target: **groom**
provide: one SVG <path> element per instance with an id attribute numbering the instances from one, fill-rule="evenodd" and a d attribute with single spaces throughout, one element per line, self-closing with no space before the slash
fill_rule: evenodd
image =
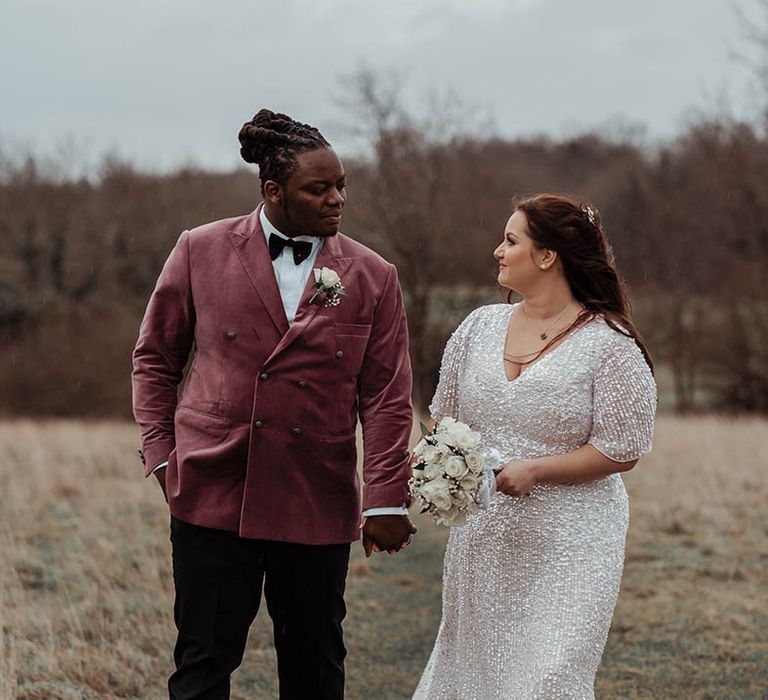
<path id="1" fill-rule="evenodd" d="M 164 266 L 146 311 L 133 357 L 133 407 L 141 432 L 146 475 L 156 475 L 170 508 L 177 639 L 174 654 L 176 669 L 169 680 L 170 699 L 228 699 L 231 673 L 239 666 L 263 590 L 273 624 L 281 699 L 295 700 L 343 698 L 345 649 L 342 638 L 343 598 L 351 542 L 359 538 L 362 511 L 356 465 L 355 427 L 360 417 L 364 445 L 362 534 L 365 551 L 399 551 L 416 531 L 408 519 L 408 442 L 411 426 L 411 379 L 405 314 L 395 268 L 367 247 L 337 232 L 345 200 L 345 172 L 337 155 L 317 129 L 263 109 L 240 132 L 241 156 L 259 167 L 263 204 L 249 215 L 213 222 L 182 233 Z M 181 382 L 190 354 L 194 359 Z"/>

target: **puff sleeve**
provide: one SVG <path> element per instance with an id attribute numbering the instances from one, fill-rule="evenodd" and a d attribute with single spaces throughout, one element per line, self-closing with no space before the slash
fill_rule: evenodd
<path id="1" fill-rule="evenodd" d="M 605 348 L 594 380 L 593 391 L 593 424 L 588 442 L 606 456 L 617 462 L 628 462 L 638 459 L 651 450 L 654 423 L 657 401 L 657 393 L 655 381 L 640 349 L 633 339 L 612 330 L 610 338 Z"/>

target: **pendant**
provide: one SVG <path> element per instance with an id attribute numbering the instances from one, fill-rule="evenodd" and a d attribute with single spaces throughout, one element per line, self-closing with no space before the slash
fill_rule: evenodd
<path id="1" fill-rule="evenodd" d="M 546 332 L 541 332 L 540 335 L 540 339 L 542 340 L 546 340 L 547 338 L 547 336 Z"/>

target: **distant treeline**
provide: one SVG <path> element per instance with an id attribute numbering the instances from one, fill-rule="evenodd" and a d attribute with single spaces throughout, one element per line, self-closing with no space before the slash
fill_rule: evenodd
<path id="1" fill-rule="evenodd" d="M 768 404 L 768 138 L 751 126 L 739 123 L 701 122 L 664 147 L 644 148 L 635 143 L 594 133 L 559 141 L 543 139 L 509 141 L 462 135 L 449 136 L 381 112 L 369 122 L 371 150 L 367 158 L 346 162 L 350 196 L 342 230 L 382 253 L 397 265 L 408 305 L 416 403 L 422 408 L 432 394 L 445 339 L 472 305 L 498 300 L 492 251 L 500 240 L 514 195 L 542 191 L 575 193 L 598 206 L 635 305 L 636 318 L 667 386 L 666 405 L 681 411 L 719 409 L 766 412 Z M 164 176 L 140 172 L 126 163 L 106 159 L 98 177 L 78 181 L 57 177 L 32 159 L 0 164 L 0 412 L 6 415 L 130 415 L 130 355 L 144 307 L 166 255 L 183 229 L 252 210 L 260 199 L 258 174 L 244 169 L 225 175 L 187 168 Z"/>

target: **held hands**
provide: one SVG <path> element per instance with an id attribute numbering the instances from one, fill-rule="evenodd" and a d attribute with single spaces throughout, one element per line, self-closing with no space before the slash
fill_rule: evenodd
<path id="1" fill-rule="evenodd" d="M 391 554 L 399 551 L 410 543 L 412 536 L 418 531 L 412 524 L 407 515 L 375 515 L 364 519 L 362 528 L 363 542 L 366 557 L 370 557 L 372 552 L 386 551 Z"/>
<path id="2" fill-rule="evenodd" d="M 496 490 L 510 496 L 518 496 L 529 495 L 530 490 L 537 482 L 533 460 L 521 460 L 507 462 L 496 476 Z"/>

